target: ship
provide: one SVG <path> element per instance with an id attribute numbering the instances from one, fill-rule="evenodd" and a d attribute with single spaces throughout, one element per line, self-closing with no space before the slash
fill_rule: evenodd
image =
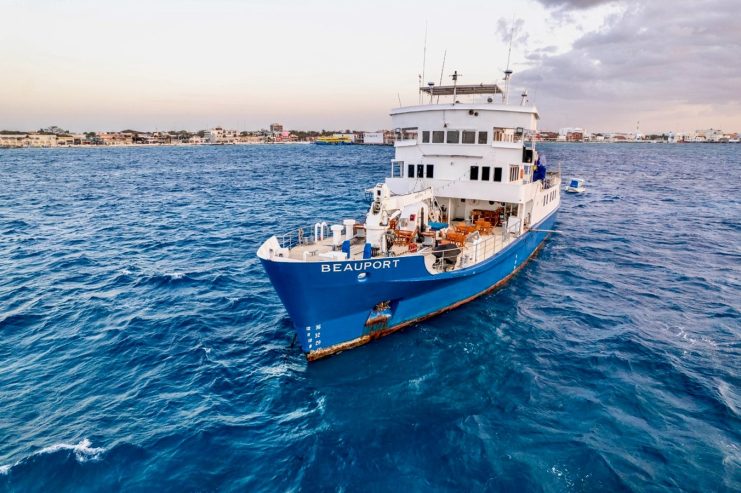
<path id="1" fill-rule="evenodd" d="M 459 84 L 456 71 L 451 85 L 421 84 L 418 104 L 390 110 L 395 134 L 395 154 L 384 182 L 367 189 L 369 204 L 365 218 L 329 222 L 319 219 L 315 223 L 267 238 L 256 252 L 290 318 L 298 344 L 310 362 L 364 344 L 460 306 L 497 288 L 518 272 L 538 250 L 553 230 L 560 203 L 561 174 L 546 167 L 545 157 L 536 150 L 538 111 L 523 92 L 520 102 L 509 102 L 507 74 L 504 83 Z"/>
<path id="2" fill-rule="evenodd" d="M 353 143 L 353 140 L 351 136 L 343 134 L 337 134 L 330 136 L 321 136 L 316 138 L 315 144 L 322 145 L 349 145 Z"/>

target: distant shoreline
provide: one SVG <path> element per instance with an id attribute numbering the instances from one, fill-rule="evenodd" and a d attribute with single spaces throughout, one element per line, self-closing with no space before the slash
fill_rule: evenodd
<path id="1" fill-rule="evenodd" d="M 285 145 L 314 145 L 314 142 L 304 141 L 298 142 L 246 142 L 222 144 L 216 144 L 206 143 L 202 144 L 184 143 L 154 144 L 115 144 L 111 145 L 101 144 L 90 144 L 47 146 L 0 146 L 0 150 L 21 149 L 63 149 L 108 148 L 112 149 L 119 148 L 153 148 L 176 147 L 225 147 L 248 146 Z M 635 141 L 536 141 L 536 144 L 563 144 L 567 145 L 580 144 L 607 145 L 605 144 L 652 144 L 675 145 L 687 145 L 698 144 L 702 145 L 717 144 L 723 145 L 730 144 L 738 144 L 741 142 L 689 142 Z M 382 144 L 372 144 L 354 143 L 353 146 L 374 147 L 393 147 L 392 145 Z"/>

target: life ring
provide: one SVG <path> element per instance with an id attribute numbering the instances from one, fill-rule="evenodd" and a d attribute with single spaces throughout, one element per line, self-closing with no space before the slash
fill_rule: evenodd
<path id="1" fill-rule="evenodd" d="M 524 178 L 524 169 L 522 168 L 520 168 L 520 179 Z"/>

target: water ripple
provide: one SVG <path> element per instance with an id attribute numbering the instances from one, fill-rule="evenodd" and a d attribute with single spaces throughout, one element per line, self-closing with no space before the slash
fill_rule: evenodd
<path id="1" fill-rule="evenodd" d="M 291 323 L 253 253 L 268 234 L 323 220 L 363 216 L 363 190 L 382 180 L 393 150 L 369 147 L 258 146 L 120 149 L 21 149 L 0 152 L 0 491 L 78 491 L 167 489 L 277 491 L 291 490 L 528 491 L 737 491 L 741 489 L 741 367 L 741 275 L 741 199 L 735 187 L 741 177 L 741 146 L 697 145 L 544 145 L 550 164 L 561 163 L 565 174 L 585 177 L 589 191 L 581 196 L 565 196 L 554 235 L 528 266 L 503 288 L 464 307 L 369 345 L 309 366 L 292 345 Z M 696 174 L 719 166 L 723 173 Z"/>

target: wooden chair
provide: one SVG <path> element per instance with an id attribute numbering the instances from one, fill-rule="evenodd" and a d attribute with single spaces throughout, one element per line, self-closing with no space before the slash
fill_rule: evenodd
<path id="1" fill-rule="evenodd" d="M 469 225 L 464 224 L 456 226 L 456 231 L 465 235 L 467 235 L 473 232 L 477 229 L 475 225 Z"/>
<path id="2" fill-rule="evenodd" d="M 448 232 L 446 235 L 446 239 L 460 247 L 464 246 L 467 236 L 466 234 L 457 232 Z"/>
<path id="3" fill-rule="evenodd" d="M 413 240 L 416 234 L 416 231 L 409 231 L 399 230 L 395 232 L 396 236 L 395 240 L 395 244 L 400 245 L 408 245 L 413 242 Z"/>
<path id="4" fill-rule="evenodd" d="M 481 234 L 486 234 L 488 235 L 492 233 L 492 226 L 491 222 L 481 219 L 480 219 L 476 222 L 475 227 L 476 225 L 476 230 Z"/>

